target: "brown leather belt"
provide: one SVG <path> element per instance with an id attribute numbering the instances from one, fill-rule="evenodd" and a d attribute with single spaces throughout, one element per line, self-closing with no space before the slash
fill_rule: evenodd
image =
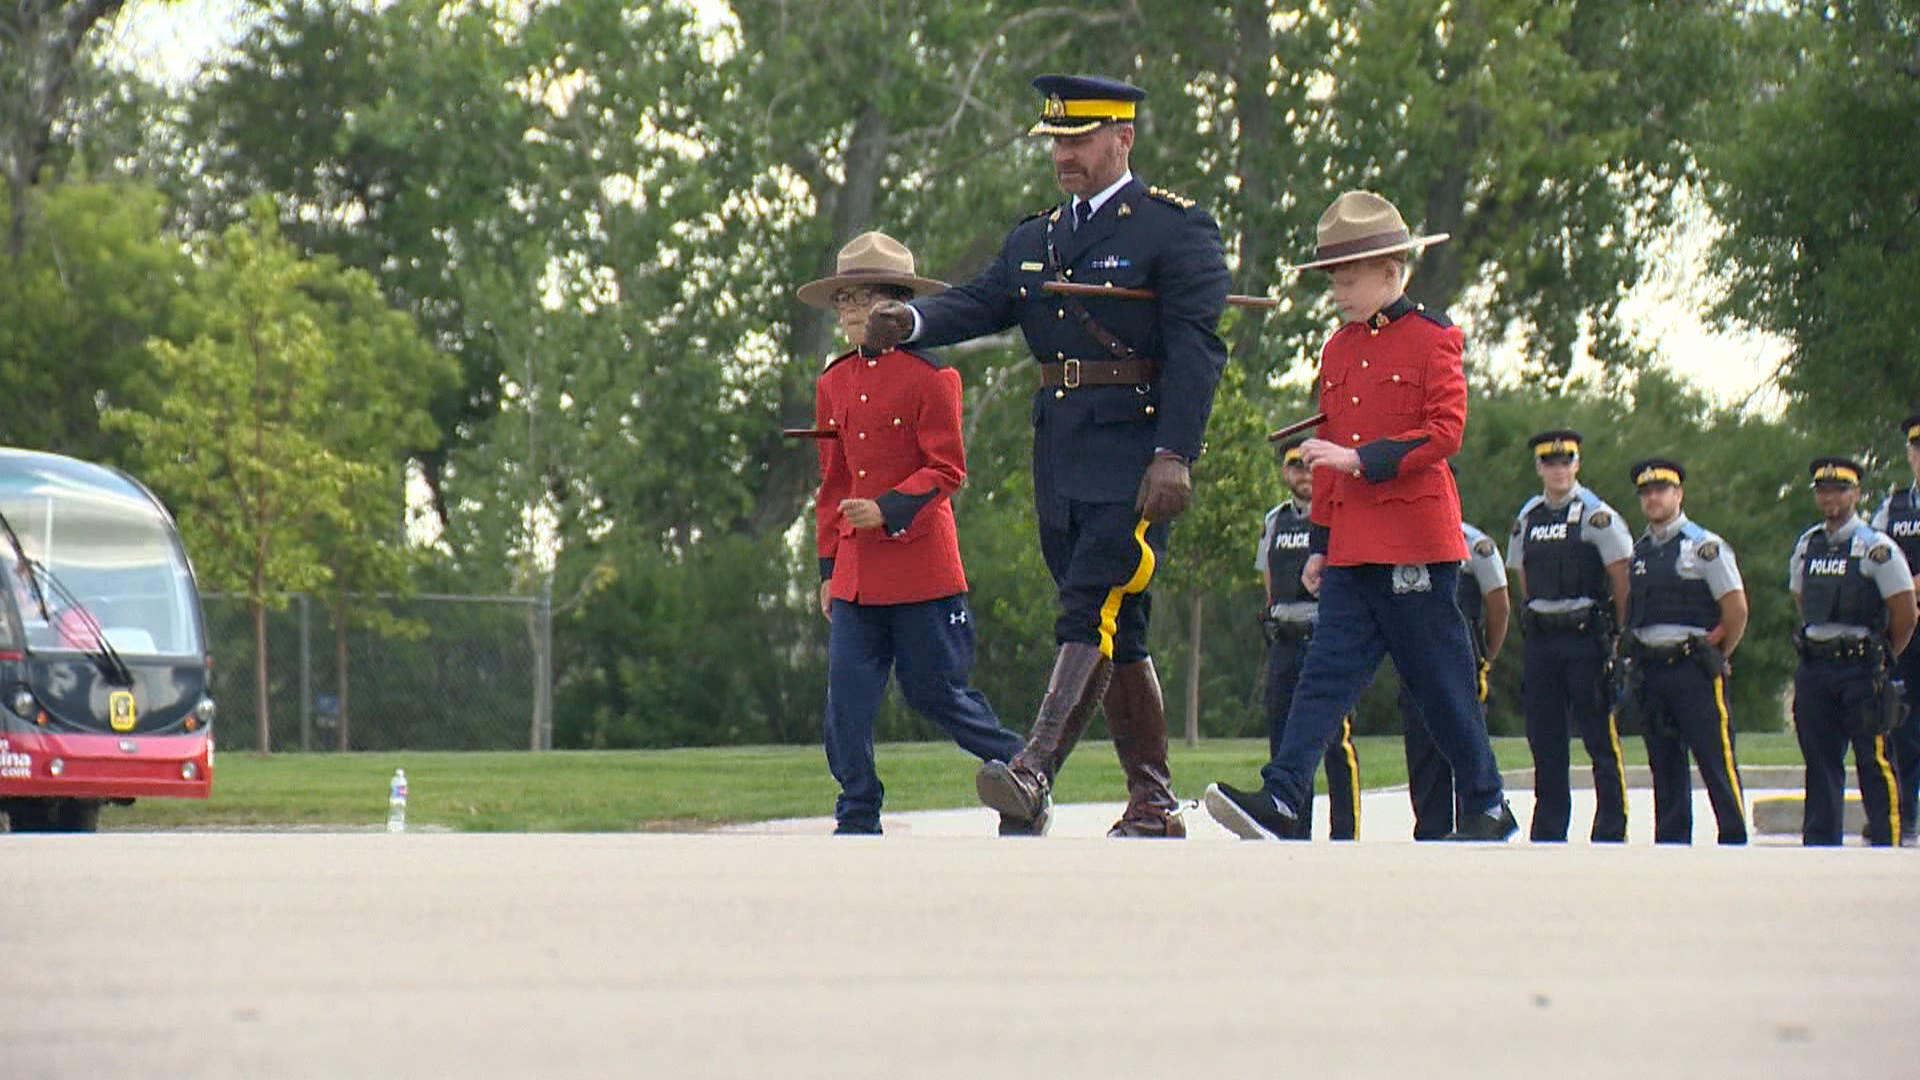
<path id="1" fill-rule="evenodd" d="M 1148 359 L 1138 359 L 1125 361 L 1068 359 L 1060 362 L 1049 362 L 1040 364 L 1040 382 L 1042 387 L 1063 387 L 1069 389 L 1091 385 L 1141 385 L 1153 382 L 1158 373 L 1158 363 Z"/>

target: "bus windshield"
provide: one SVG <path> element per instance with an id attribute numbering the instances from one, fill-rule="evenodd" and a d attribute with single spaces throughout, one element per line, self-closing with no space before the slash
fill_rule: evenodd
<path id="1" fill-rule="evenodd" d="M 129 656 L 196 656 L 203 652 L 190 570 L 175 544 L 171 525 L 142 492 L 109 473 L 101 473 L 121 487 L 81 483 L 72 475 L 0 472 L 0 510 L 13 526 L 25 555 L 46 572 L 29 576 L 12 550 L 0 551 L 28 648 L 37 651 L 92 652 L 102 635 L 116 652 Z M 49 574 L 63 589 L 46 581 Z"/>

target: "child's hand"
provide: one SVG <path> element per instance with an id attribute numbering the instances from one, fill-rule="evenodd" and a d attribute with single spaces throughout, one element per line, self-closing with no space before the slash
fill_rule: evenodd
<path id="1" fill-rule="evenodd" d="M 841 501 L 838 506 L 840 513 L 856 528 L 876 528 L 882 526 L 884 522 L 882 511 L 876 501 L 870 499 L 848 498 Z"/>

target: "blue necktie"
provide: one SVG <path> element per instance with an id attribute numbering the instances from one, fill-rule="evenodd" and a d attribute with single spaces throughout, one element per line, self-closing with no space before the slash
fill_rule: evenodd
<path id="1" fill-rule="evenodd" d="M 1084 200 L 1077 201 L 1074 208 L 1075 218 L 1075 232 L 1088 223 L 1093 212 L 1091 204 Z"/>

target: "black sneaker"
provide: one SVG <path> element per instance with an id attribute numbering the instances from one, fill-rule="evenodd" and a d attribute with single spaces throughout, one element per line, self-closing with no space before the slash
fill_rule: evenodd
<path id="1" fill-rule="evenodd" d="M 1242 839 L 1255 840 L 1304 840 L 1298 816 L 1284 814 L 1275 801 L 1264 789 L 1252 792 L 1241 791 L 1223 782 L 1208 785 L 1204 795 L 1204 802 L 1209 813 L 1217 822 Z"/>
<path id="2" fill-rule="evenodd" d="M 1498 816 L 1483 811 L 1465 815 L 1454 832 L 1445 838 L 1450 841 L 1483 842 L 1504 842 L 1518 831 L 1518 824 L 1509 804 L 1503 799 L 1500 804 Z"/>
<path id="3" fill-rule="evenodd" d="M 840 836 L 877 836 L 882 835 L 881 827 L 842 822 L 836 825 L 833 835 Z"/>

